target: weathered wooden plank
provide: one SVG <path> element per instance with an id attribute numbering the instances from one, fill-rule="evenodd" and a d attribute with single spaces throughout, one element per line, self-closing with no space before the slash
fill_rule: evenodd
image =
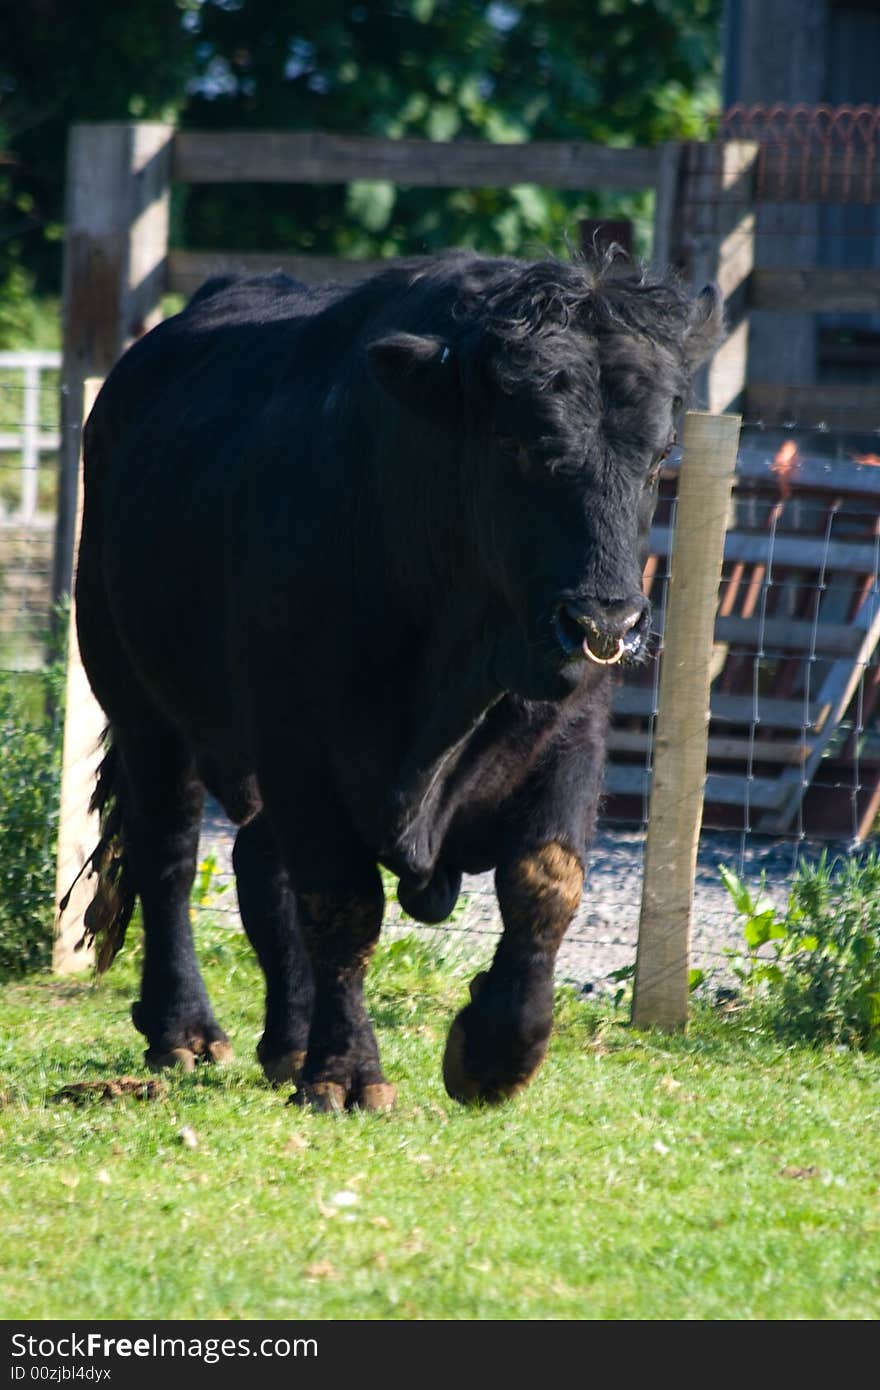
<path id="1" fill-rule="evenodd" d="M 746 424 L 759 420 L 765 426 L 813 428 L 823 425 L 833 428 L 845 428 L 851 432 L 880 430 L 880 387 L 835 383 L 819 383 L 808 385 L 789 385 L 772 383 L 750 382 L 745 391 L 745 410 Z"/>
<path id="2" fill-rule="evenodd" d="M 653 231 L 652 260 L 659 268 L 675 264 L 678 258 L 681 215 L 680 179 L 682 160 L 682 145 L 677 142 L 668 142 L 656 148 L 659 162 L 656 184 Z"/>
<path id="3" fill-rule="evenodd" d="M 75 124 L 70 131 L 67 163 L 64 274 L 64 342 L 61 444 L 56 558 L 53 593 L 56 600 L 71 589 L 76 498 L 84 380 L 90 376 L 105 376 L 127 344 L 158 321 L 165 278 L 170 196 L 169 172 L 173 127 L 156 123 Z"/>
<path id="4" fill-rule="evenodd" d="M 747 737 L 725 738 L 709 736 L 706 754 L 710 760 L 747 762 L 750 758 L 756 763 L 802 764 L 810 754 L 812 743 L 798 740 L 780 740 L 774 741 L 758 738 L 753 740 Z M 613 729 L 609 732 L 607 745 L 610 753 L 647 754 L 654 740 L 647 729 Z"/>
<path id="5" fill-rule="evenodd" d="M 831 656 L 852 654 L 859 650 L 861 635 L 850 626 L 839 624 L 814 624 L 809 621 L 753 617 L 726 616 L 716 618 L 714 636 L 716 642 L 744 647 L 757 654 L 760 641 L 762 651 L 769 653 L 792 651 Z M 656 614 L 654 621 L 654 630 L 662 636 L 664 625 L 662 615 Z"/>
<path id="6" fill-rule="evenodd" d="M 752 273 L 750 288 L 750 301 L 753 308 L 783 311 L 876 313 L 880 310 L 880 269 L 792 268 L 756 269 Z"/>
<path id="7" fill-rule="evenodd" d="M 817 699 L 810 704 L 807 718 L 803 700 L 760 696 L 757 703 L 757 714 L 761 724 L 771 728 L 816 730 L 822 727 L 829 708 L 828 704 L 821 704 Z M 710 711 L 712 719 L 721 723 L 750 725 L 755 721 L 756 707 L 754 698 L 750 695 L 722 695 L 713 693 L 710 698 Z M 613 707 L 614 713 L 622 717 L 647 717 L 655 713 L 655 696 L 652 688 L 624 685 L 615 692 Z"/>
<path id="8" fill-rule="evenodd" d="M 683 164 L 683 190 L 678 208 L 687 207 L 690 219 L 681 244 L 681 257 L 694 290 L 714 281 L 720 288 L 724 299 L 724 338 L 712 357 L 697 372 L 694 383 L 695 398 L 705 401 L 712 413 L 740 409 L 744 398 L 749 330 L 749 307 L 748 286 L 755 259 L 755 215 L 752 192 L 759 147 L 756 142 L 726 141 L 719 144 L 693 144 L 688 146 Z"/>
<path id="9" fill-rule="evenodd" d="M 872 837 L 880 808 L 880 774 L 875 770 L 869 775 L 860 776 L 855 786 L 852 767 L 827 767 L 823 759 L 821 781 L 817 779 L 805 792 L 803 810 L 803 821 L 806 834 L 812 837 L 831 838 L 839 842 L 844 838 L 855 843 Z"/>
<path id="10" fill-rule="evenodd" d="M 792 489 L 822 493 L 833 492 L 835 496 L 871 497 L 880 498 L 880 468 L 874 465 L 799 453 L 795 470 L 787 477 Z M 780 480 L 774 466 L 775 448 L 766 450 L 756 449 L 753 444 L 740 449 L 737 462 L 737 483 L 753 483 L 778 493 Z M 678 470 L 678 461 L 674 452 L 664 467 L 664 476 L 674 477 Z"/>
<path id="11" fill-rule="evenodd" d="M 574 142 L 536 141 L 517 145 L 465 140 L 450 142 L 341 135 L 318 132 L 240 131 L 195 132 L 181 131 L 175 136 L 172 171 L 173 180 L 186 183 L 225 182 L 268 183 L 288 182 L 322 184 L 380 178 L 404 185 L 442 187 L 500 187 L 528 183 L 563 189 L 607 189 L 635 190 L 653 187 L 659 175 L 660 157 L 655 149 L 631 147 L 621 148 Z"/>
<path id="12" fill-rule="evenodd" d="M 773 564 L 774 568 L 824 569 L 828 572 L 872 574 L 877 562 L 877 546 L 873 543 L 838 541 L 825 542 L 822 537 L 793 535 L 771 536 L 764 534 L 751 535 L 740 531 L 731 531 L 725 536 L 724 561 L 762 565 Z M 650 538 L 650 552 L 661 557 L 669 556 L 671 543 L 671 528 L 654 526 Z"/>
<path id="13" fill-rule="evenodd" d="M 60 443 L 60 436 L 58 432 L 50 432 L 40 431 L 35 434 L 34 439 L 36 447 L 39 452 L 57 451 Z M 17 452 L 22 450 L 22 433 L 0 433 L 0 452 Z"/>
<path id="14" fill-rule="evenodd" d="M 821 655 L 840 655 L 851 654 L 858 650 L 860 635 L 849 627 L 839 624 L 825 624 L 799 620 L 747 618 L 730 616 L 716 620 L 715 640 L 757 651 L 760 642 L 763 652 L 793 651 Z"/>
<path id="15" fill-rule="evenodd" d="M 168 256 L 168 273 L 167 288 L 172 292 L 190 296 L 210 276 L 231 271 L 253 274 L 280 270 L 307 284 L 333 283 L 354 284 L 379 270 L 389 268 L 395 261 L 311 256 L 293 256 L 269 252 L 203 251 L 171 250 Z"/>
<path id="16" fill-rule="evenodd" d="M 818 769 L 822 756 L 847 709 L 861 679 L 880 642 L 880 596 L 872 589 L 852 621 L 852 628 L 861 641 L 853 656 L 834 662 L 818 694 L 818 701 L 829 709 L 829 715 L 816 738 L 810 755 L 802 770 L 788 769 L 780 778 L 783 795 L 779 805 L 778 819 L 772 817 L 761 823 L 761 829 L 785 831 L 790 828 L 807 787 Z"/>
<path id="17" fill-rule="evenodd" d="M 57 369 L 61 364 L 61 354 L 57 349 L 6 350 L 0 351 L 0 368 L 10 368 L 19 371 L 28 364 L 32 364 L 42 369 Z"/>
<path id="18" fill-rule="evenodd" d="M 764 778 L 754 777 L 750 780 L 742 775 L 709 772 L 705 780 L 704 801 L 724 805 L 745 806 L 747 794 L 750 806 L 757 810 L 771 810 L 779 807 L 783 792 L 780 781 L 775 778 Z M 607 766 L 604 787 L 606 795 L 644 796 L 651 790 L 652 774 L 647 768 L 612 763 Z"/>

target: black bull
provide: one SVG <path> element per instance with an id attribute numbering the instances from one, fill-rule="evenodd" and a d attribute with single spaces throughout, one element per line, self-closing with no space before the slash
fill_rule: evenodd
<path id="1" fill-rule="evenodd" d="M 675 283 L 628 268 L 490 259 L 463 254 L 403 263 L 353 289 L 309 289 L 281 275 L 209 281 L 185 310 L 135 343 L 110 374 L 85 427 L 85 508 L 76 592 L 80 648 L 92 687 L 109 720 L 109 741 L 93 803 L 102 811 L 102 839 L 90 863 L 99 881 L 86 921 L 105 965 L 119 946 L 137 896 L 142 903 L 145 943 L 141 995 L 132 1012 L 154 1066 L 223 1059 L 230 1047 L 213 1014 L 194 954 L 188 909 L 205 787 L 239 827 L 233 855 L 242 920 L 266 978 L 266 1022 L 257 1053 L 270 1081 L 298 1083 L 298 1096 L 321 1109 L 391 1104 L 361 990 L 385 908 L 379 863 L 400 877 L 399 900 L 417 920 L 439 922 L 453 909 L 463 874 L 493 869 L 504 929 L 490 969 L 477 977 L 448 1037 L 443 1068 L 448 1093 L 462 1100 L 500 1100 L 525 1085 L 539 1066 L 550 1034 L 554 957 L 581 897 L 585 856 L 595 820 L 615 667 L 644 653 L 650 617 L 639 583 L 659 472 L 691 372 L 719 335 L 718 294 L 710 288 L 692 301 Z"/>

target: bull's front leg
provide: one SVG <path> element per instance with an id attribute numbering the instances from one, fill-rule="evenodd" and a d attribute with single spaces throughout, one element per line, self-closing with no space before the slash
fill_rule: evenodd
<path id="1" fill-rule="evenodd" d="M 573 721 L 555 751 L 546 756 L 505 817 L 510 828 L 496 867 L 496 890 L 504 927 L 491 967 L 471 983 L 471 1001 L 455 1020 L 448 1037 L 443 1066 L 444 1081 L 450 1096 L 464 1102 L 500 1102 L 527 1085 L 543 1061 L 552 1025 L 554 967 L 558 949 L 578 907 L 583 889 L 585 857 L 593 835 L 605 761 L 605 741 L 611 689 L 608 683 L 594 691 L 579 724 Z"/>
<path id="2" fill-rule="evenodd" d="M 470 986 L 471 1002 L 456 1018 L 449 1032 L 443 1063 L 444 1082 L 451 1097 L 464 1102 L 500 1102 L 526 1086 L 542 1064 L 552 1025 L 554 965 L 559 946 L 580 902 L 584 878 L 583 859 L 572 847 L 554 840 L 500 863 L 496 871 L 496 889 L 504 927 L 490 970 L 475 977 Z"/>

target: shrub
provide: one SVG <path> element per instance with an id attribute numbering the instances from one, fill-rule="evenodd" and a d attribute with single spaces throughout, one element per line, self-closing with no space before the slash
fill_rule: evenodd
<path id="1" fill-rule="evenodd" d="M 721 872 L 738 912 L 745 918 L 746 953 L 734 961 L 735 972 L 754 997 L 760 992 L 772 1003 L 775 1022 L 781 1032 L 790 1036 L 865 1048 L 880 1046 L 880 851 L 829 863 L 825 852 L 815 864 L 801 864 L 794 879 L 785 910 L 780 913 L 763 894 L 763 881 L 756 895 L 728 869 Z"/>
<path id="2" fill-rule="evenodd" d="M 45 968 L 51 961 L 54 919 L 55 872 L 63 722 L 64 671 L 62 663 L 54 660 L 46 670 L 32 673 L 0 672 L 0 977 Z"/>

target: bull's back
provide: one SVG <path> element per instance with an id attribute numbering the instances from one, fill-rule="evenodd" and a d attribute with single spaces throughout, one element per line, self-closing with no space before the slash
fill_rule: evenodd
<path id="1" fill-rule="evenodd" d="M 229 530 L 246 478 L 249 443 L 270 405 L 279 362 L 295 356 L 298 331 L 315 309 L 315 297 L 285 276 L 209 283 L 182 313 L 158 326 L 126 352 L 108 377 L 87 424 L 84 437 L 85 504 L 77 590 L 80 638 L 87 669 L 99 699 L 111 713 L 118 690 L 133 676 L 148 700 L 199 742 L 234 741 L 238 718 L 229 663 Z"/>
<path id="2" fill-rule="evenodd" d="M 205 283 L 181 313 L 163 322 L 130 347 L 114 367 L 100 393 L 86 429 L 86 487 L 96 471 L 104 483 L 123 478 L 127 488 L 139 473 L 157 481 L 164 466 L 179 480 L 206 468 L 223 453 L 232 420 L 252 425 L 274 389 L 280 362 L 294 358 L 301 329 L 321 306 L 321 297 L 287 276 L 220 277 Z M 161 459 L 154 457 L 158 448 L 164 451 Z"/>

